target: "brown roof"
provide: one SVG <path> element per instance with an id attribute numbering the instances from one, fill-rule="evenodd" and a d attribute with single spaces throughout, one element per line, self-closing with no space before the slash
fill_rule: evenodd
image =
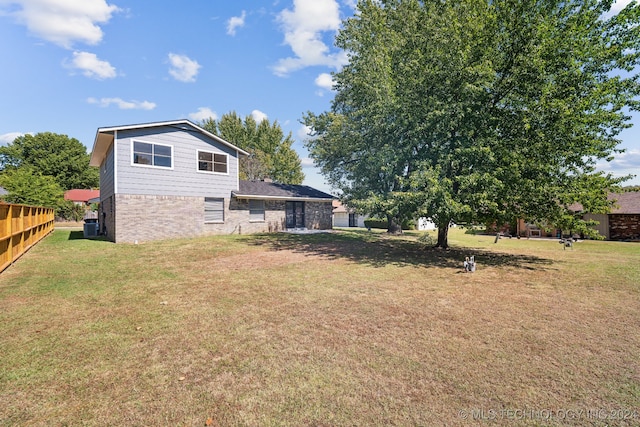
<path id="1" fill-rule="evenodd" d="M 630 192 L 616 193 L 610 193 L 607 198 L 616 202 L 615 203 L 611 210 L 610 214 L 640 214 L 640 192 L 636 191 L 628 191 Z M 579 212 L 584 210 L 583 206 L 577 202 L 569 206 L 569 209 L 574 212 Z"/>
<path id="2" fill-rule="evenodd" d="M 332 204 L 334 213 L 344 213 L 348 212 L 347 208 L 338 200 L 333 200 Z"/>
<path id="3" fill-rule="evenodd" d="M 612 214 L 640 214 L 640 192 L 636 191 L 629 191 L 631 192 L 618 193 L 609 195 L 609 200 L 616 200 L 615 204 L 611 211 Z"/>

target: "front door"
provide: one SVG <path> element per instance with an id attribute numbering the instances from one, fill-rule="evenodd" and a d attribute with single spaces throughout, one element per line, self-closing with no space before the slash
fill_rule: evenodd
<path id="1" fill-rule="evenodd" d="M 349 216 L 349 227 L 357 227 L 357 214 L 353 213 L 350 213 Z"/>
<path id="2" fill-rule="evenodd" d="M 296 201 L 286 201 L 286 228 L 305 228 L 304 206 L 304 202 Z"/>

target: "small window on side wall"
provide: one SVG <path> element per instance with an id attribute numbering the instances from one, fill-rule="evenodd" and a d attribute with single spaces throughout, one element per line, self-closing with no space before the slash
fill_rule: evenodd
<path id="1" fill-rule="evenodd" d="M 228 173 L 228 156 L 227 154 L 202 151 L 198 151 L 198 171 L 207 172 L 220 173 L 224 174 Z"/>
<path id="2" fill-rule="evenodd" d="M 265 204 L 264 200 L 249 200 L 250 221 L 254 221 L 257 222 L 265 220 Z"/>
<path id="3" fill-rule="evenodd" d="M 224 223 L 224 199 L 220 198 L 205 198 L 205 223 Z"/>

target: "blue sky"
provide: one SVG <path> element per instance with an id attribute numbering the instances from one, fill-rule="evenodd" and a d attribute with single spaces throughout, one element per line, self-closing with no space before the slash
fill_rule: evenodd
<path id="1" fill-rule="evenodd" d="M 210 116 L 217 118 L 233 110 L 241 116 L 267 117 L 271 122 L 278 120 L 286 134 L 291 131 L 307 177 L 304 183 L 325 191 L 331 191 L 310 161 L 303 145 L 306 131 L 299 121 L 305 111 L 321 112 L 328 110 L 333 97 L 330 73 L 345 65 L 346 55 L 332 45 L 341 20 L 354 14 L 355 0 L 190 1 L 185 2 L 121 0 L 0 0 L 0 57 L 4 58 L 0 71 L 0 144 L 6 144 L 21 134 L 49 131 L 73 136 L 91 149 L 97 128 L 111 126 L 186 118 L 198 122 Z M 635 115 L 633 128 L 622 135 L 622 146 L 627 152 L 601 168 L 617 175 L 640 172 L 640 115 Z M 640 176 L 629 183 L 640 184 Z"/>

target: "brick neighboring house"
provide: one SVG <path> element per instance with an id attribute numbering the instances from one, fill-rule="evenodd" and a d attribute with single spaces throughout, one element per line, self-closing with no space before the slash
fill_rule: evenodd
<path id="1" fill-rule="evenodd" d="M 595 228 L 608 240 L 640 241 L 640 192 L 631 191 L 622 193 L 609 194 L 608 199 L 615 200 L 615 204 L 609 214 L 593 214 L 585 213 L 584 218 L 588 220 L 592 219 L 600 222 Z"/>
<path id="2" fill-rule="evenodd" d="M 239 158 L 247 152 L 187 120 L 98 128 L 89 164 L 100 168 L 100 188 L 99 231 L 115 242 L 138 242 L 179 237 L 189 237 L 216 234 L 269 232 L 292 228 L 331 229 L 332 196 L 307 186 L 245 181 L 239 179 Z"/>

